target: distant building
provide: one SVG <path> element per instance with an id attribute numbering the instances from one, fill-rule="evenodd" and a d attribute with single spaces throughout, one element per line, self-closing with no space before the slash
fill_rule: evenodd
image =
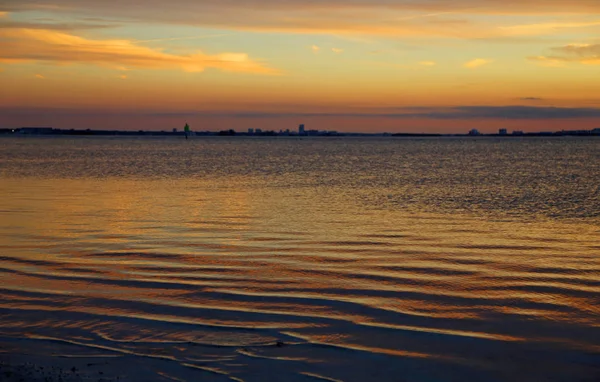
<path id="1" fill-rule="evenodd" d="M 262 133 L 262 129 L 257 128 L 255 131 L 256 134 L 261 134 Z"/>
<path id="2" fill-rule="evenodd" d="M 506 135 L 508 134 L 507 129 L 499 129 L 499 135 Z"/>
<path id="3" fill-rule="evenodd" d="M 305 126 L 304 124 L 300 124 L 298 130 L 298 134 L 301 135 L 305 135 Z"/>
<path id="4" fill-rule="evenodd" d="M 177 133 L 177 128 L 173 128 L 172 131 L 173 133 Z"/>
<path id="5" fill-rule="evenodd" d="M 255 134 L 254 133 L 254 129 L 253 128 L 249 128 L 248 130 L 248 134 L 251 135 Z"/>
<path id="6" fill-rule="evenodd" d="M 592 130 L 591 129 L 591 134 L 594 135 L 600 135 L 600 128 L 596 128 Z"/>
<path id="7" fill-rule="evenodd" d="M 524 132 L 522 131 L 514 131 L 513 130 L 512 135 L 524 135 Z"/>
<path id="8" fill-rule="evenodd" d="M 475 136 L 480 135 L 480 133 L 477 129 L 473 129 L 468 132 L 468 135 Z"/>

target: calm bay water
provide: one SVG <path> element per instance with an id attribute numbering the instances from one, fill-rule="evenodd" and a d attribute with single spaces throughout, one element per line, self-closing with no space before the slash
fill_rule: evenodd
<path id="1" fill-rule="evenodd" d="M 0 340 L 14 352 L 34 344 L 37 354 L 71 356 L 76 353 L 102 357 L 121 356 L 139 359 L 153 381 L 189 380 L 190 369 L 196 380 L 292 381 L 600 381 L 600 140 L 571 138 L 498 139 L 490 138 L 380 139 L 338 138 L 292 139 L 198 138 L 187 141 L 168 138 L 24 138 L 0 138 Z"/>

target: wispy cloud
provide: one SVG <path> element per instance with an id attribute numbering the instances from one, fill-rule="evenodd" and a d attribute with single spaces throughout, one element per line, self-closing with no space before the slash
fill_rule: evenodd
<path id="1" fill-rule="evenodd" d="M 4 39 L 3 48 L 0 52 L 0 62 L 9 63 L 18 61 L 95 64 L 115 68 L 126 67 L 134 67 L 152 69 L 178 69 L 190 72 L 201 72 L 208 68 L 212 68 L 226 71 L 259 74 L 278 74 L 278 71 L 252 59 L 246 53 L 223 53 L 211 55 L 200 52 L 187 55 L 178 55 L 166 53 L 158 49 L 153 49 L 139 45 L 129 40 L 92 40 L 72 34 L 55 31 L 31 29 L 0 29 L 0 38 Z"/>
<path id="2" fill-rule="evenodd" d="M 219 117 L 248 119 L 257 118 L 369 118 L 459 120 L 495 119 L 510 120 L 568 119 L 596 118 L 600 117 L 600 108 L 568 108 L 513 105 L 515 106 L 469 106 L 447 107 L 401 107 L 383 111 L 376 108 L 359 112 L 279 112 L 256 110 L 258 111 L 237 111 L 233 110 L 225 111 L 154 111 L 112 112 L 113 115 L 125 116 L 130 115 L 156 117 L 192 117 L 196 116 L 209 117 Z M 37 114 L 72 115 L 107 115 L 112 113 L 104 111 L 78 109 L 74 110 L 63 109 L 7 108 L 0 107 L 0 113 L 8 115 L 33 115 Z"/>
<path id="3" fill-rule="evenodd" d="M 332 51 L 333 52 L 337 54 L 341 54 L 344 50 L 340 48 L 333 48 L 331 49 Z"/>
<path id="4" fill-rule="evenodd" d="M 561 67 L 566 66 L 566 64 L 570 62 L 588 65 L 600 65 L 600 43 L 595 44 L 584 43 L 580 44 L 571 44 L 559 47 L 550 48 L 551 54 L 547 55 L 528 57 L 529 60 L 535 61 L 544 66 Z"/>
<path id="5" fill-rule="evenodd" d="M 203 39 L 219 37 L 230 36 L 235 35 L 232 33 L 225 33 L 221 34 L 212 34 L 192 36 L 177 37 L 159 38 L 155 39 L 137 40 L 132 41 L 135 43 L 141 43 L 162 42 L 169 41 L 186 40 Z"/>
<path id="6" fill-rule="evenodd" d="M 565 29 L 569 29 L 591 27 L 600 25 L 600 19 L 599 21 L 585 22 L 567 22 L 559 23 L 555 22 L 547 23 L 541 23 L 498 27 L 509 35 L 547 35 L 561 32 Z"/>
<path id="7" fill-rule="evenodd" d="M 0 11 L 0 18 L 5 17 L 8 15 L 8 12 L 4 12 Z"/>
<path id="8" fill-rule="evenodd" d="M 537 102 L 538 101 L 542 101 L 543 99 L 544 98 L 534 97 L 522 97 L 518 99 L 524 101 L 533 101 Z"/>
<path id="9" fill-rule="evenodd" d="M 564 108 L 524 106 L 518 105 L 516 106 L 470 106 L 448 107 L 420 107 L 398 108 L 396 112 L 379 113 L 375 111 L 362 113 L 295 113 L 249 112 L 233 113 L 229 114 L 240 118 L 289 117 L 343 117 L 366 118 L 396 118 L 400 119 L 415 118 L 449 120 L 474 119 L 499 119 L 522 120 L 549 119 L 564 119 L 593 118 L 600 117 L 600 108 Z"/>
<path id="10" fill-rule="evenodd" d="M 320 47 L 316 45 L 312 45 L 311 48 L 312 52 L 316 54 L 317 53 L 320 51 Z"/>
<path id="11" fill-rule="evenodd" d="M 527 59 L 534 62 L 540 66 L 549 67 L 565 67 L 567 63 L 563 60 L 545 56 L 541 55 L 543 56 L 533 56 L 527 57 Z"/>
<path id="12" fill-rule="evenodd" d="M 69 31 L 112 28 L 120 25 L 114 24 L 87 23 L 75 22 L 50 22 L 38 20 L 32 21 L 19 21 L 3 19 L 0 19 L 0 29 L 39 29 L 46 30 Z"/>
<path id="13" fill-rule="evenodd" d="M 435 66 L 436 64 L 436 62 L 432 61 L 423 61 L 419 62 L 419 65 L 429 67 Z"/>
<path id="14" fill-rule="evenodd" d="M 387 36 L 459 38 L 488 38 L 527 34 L 552 34 L 562 29 L 595 26 L 597 21 L 579 21 L 575 16 L 600 14 L 600 5 L 594 0 L 478 0 L 457 0 L 452 2 L 437 0 L 351 0 L 327 0 L 317 1 L 295 0 L 250 0 L 246 1 L 228 0 L 187 0 L 151 1 L 149 5 L 141 6 L 138 0 L 121 0 L 118 7 L 104 0 L 2 0 L 1 11 L 22 12 L 34 10 L 55 13 L 85 21 L 85 16 L 95 15 L 97 20 L 124 20 L 132 22 L 190 25 L 198 27 L 248 31 L 335 35 L 340 36 Z M 500 25 L 504 17 L 511 15 L 546 15 L 568 13 L 575 21 L 557 22 L 541 22 L 523 25 Z M 488 15 L 495 17 L 477 20 Z"/>
<path id="15" fill-rule="evenodd" d="M 467 62 L 463 65 L 466 68 L 473 69 L 481 67 L 489 64 L 493 62 L 493 60 L 487 59 L 478 58 Z"/>
<path id="16" fill-rule="evenodd" d="M 3 0 L 3 10 L 13 11 L 39 9 L 66 9 L 70 10 L 87 9 L 94 11 L 111 11 L 121 13 L 136 12 L 144 16 L 154 13 L 167 17 L 173 14 L 180 14 L 191 13 L 194 17 L 197 11 L 204 11 L 212 9 L 216 15 L 221 10 L 239 10 L 244 13 L 250 10 L 257 10 L 261 12 L 280 11 L 288 12 L 301 9 L 331 11 L 350 8 L 364 11 L 371 9 L 402 10 L 406 15 L 398 17 L 411 18 L 416 17 L 407 12 L 420 12 L 425 14 L 417 17 L 427 17 L 450 13 L 456 13 L 457 10 L 480 14 L 563 14 L 567 12 L 584 12 L 591 13 L 599 10 L 600 6 L 596 1 L 584 0 L 571 0 L 567 2 L 559 0 L 456 0 L 451 2 L 435 0 L 424 1 L 402 0 L 381 0 L 359 1 L 337 0 L 323 0 L 316 2 L 308 2 L 304 0 L 254 0 L 242 1 L 205 0 L 201 1 L 193 0 L 172 0 L 168 2 L 152 2 L 152 6 L 141 6 L 137 0 L 121 0 L 118 8 L 105 0 Z"/>
<path id="17" fill-rule="evenodd" d="M 35 77 L 39 79 L 45 79 L 45 77 L 43 75 L 39 74 L 35 74 Z"/>
<path id="18" fill-rule="evenodd" d="M 119 79 L 125 80 L 129 77 L 126 75 L 122 75 L 118 77 L 121 78 Z"/>
<path id="19" fill-rule="evenodd" d="M 556 54 L 553 58 L 558 60 L 575 61 L 583 64 L 596 65 L 600 65 L 600 43 L 595 44 L 571 44 L 561 47 L 556 47 L 551 50 Z"/>

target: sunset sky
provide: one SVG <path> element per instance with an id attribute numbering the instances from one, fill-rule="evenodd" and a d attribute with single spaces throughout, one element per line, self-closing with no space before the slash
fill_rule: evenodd
<path id="1" fill-rule="evenodd" d="M 67 128 L 172 130 L 188 122 L 193 130 L 296 129 L 300 122 L 312 129 L 375 132 L 464 132 L 473 127 L 489 133 L 503 127 L 512 130 L 543 131 L 600 128 L 600 0 L 215 0 L 1 0 L 0 5 L 0 127 L 43 126 Z"/>

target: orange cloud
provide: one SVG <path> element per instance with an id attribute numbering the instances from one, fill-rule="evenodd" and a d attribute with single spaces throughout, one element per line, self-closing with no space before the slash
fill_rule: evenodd
<path id="1" fill-rule="evenodd" d="M 570 44 L 565 46 L 552 48 L 553 55 L 549 56 L 543 56 L 529 57 L 528 59 L 539 62 L 541 64 L 547 66 L 565 66 L 565 63 L 570 62 L 575 62 L 586 65 L 600 65 L 600 44 Z"/>
<path id="2" fill-rule="evenodd" d="M 314 53 L 318 53 L 320 51 L 320 47 L 315 45 L 312 45 L 311 49 L 313 52 Z"/>
<path id="3" fill-rule="evenodd" d="M 332 52 L 337 53 L 335 54 L 339 54 L 343 52 L 343 49 L 339 48 L 332 48 Z"/>
<path id="4" fill-rule="evenodd" d="M 35 77 L 39 79 L 45 79 L 45 78 L 44 76 L 40 74 L 36 74 Z"/>
<path id="5" fill-rule="evenodd" d="M 534 56 L 526 58 L 528 59 L 528 60 L 536 62 L 538 65 L 546 67 L 562 67 L 566 66 L 564 61 L 549 57 L 545 56 Z"/>
<path id="6" fill-rule="evenodd" d="M 488 59 L 484 59 L 479 58 L 466 62 L 463 66 L 466 68 L 473 69 L 489 64 L 494 61 Z"/>
<path id="7" fill-rule="evenodd" d="M 5 29 L 0 31 L 0 38 L 4 38 L 3 48 L 0 52 L 0 62 L 11 63 L 18 61 L 45 61 L 63 63 L 83 63 L 107 66 L 121 70 L 128 67 L 132 67 L 152 69 L 178 69 L 190 72 L 201 72 L 208 68 L 212 68 L 226 71 L 259 74 L 278 74 L 277 70 L 266 66 L 259 62 L 251 59 L 244 53 L 223 53 L 211 55 L 200 52 L 188 55 L 178 55 L 165 53 L 158 49 L 154 49 L 139 45 L 129 40 L 91 40 L 71 34 L 51 30 L 29 29 Z"/>

